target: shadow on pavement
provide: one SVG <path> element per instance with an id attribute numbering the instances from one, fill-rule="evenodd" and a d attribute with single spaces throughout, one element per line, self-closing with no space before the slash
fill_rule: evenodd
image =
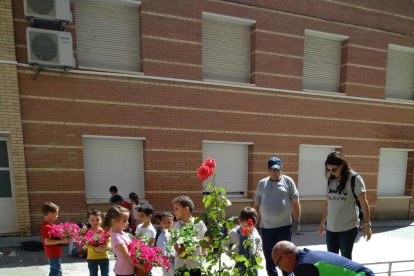
<path id="1" fill-rule="evenodd" d="M 20 247 L 3 247 L 5 248 L 0 248 L 0 252 L 4 253 L 0 258 L 0 267 L 4 268 L 8 268 L 30 266 L 39 266 L 48 264 L 47 259 L 43 250 L 41 251 L 30 251 L 24 250 Z M 67 254 L 68 250 L 67 246 L 64 246 L 63 249 L 62 263 L 86 263 L 86 259 L 82 259 L 73 257 Z"/>

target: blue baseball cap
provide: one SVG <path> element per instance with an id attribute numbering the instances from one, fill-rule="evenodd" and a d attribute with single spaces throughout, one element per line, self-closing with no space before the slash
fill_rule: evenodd
<path id="1" fill-rule="evenodd" d="M 268 167 L 269 171 L 271 169 L 276 169 L 280 170 L 281 166 L 282 168 L 282 163 L 281 159 L 280 159 L 277 157 L 273 157 L 269 159 L 268 163 Z"/>

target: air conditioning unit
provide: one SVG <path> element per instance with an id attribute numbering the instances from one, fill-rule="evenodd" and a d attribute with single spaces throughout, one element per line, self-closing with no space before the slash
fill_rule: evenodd
<path id="1" fill-rule="evenodd" d="M 72 22 L 72 14 L 70 11 L 70 0 L 24 0 L 24 13 L 26 17 L 54 21 L 59 21 Z"/>
<path id="2" fill-rule="evenodd" d="M 74 67 L 74 61 L 72 43 L 72 37 L 70 32 L 63 32 L 32 28 L 27 28 L 26 33 L 28 56 L 28 60 L 29 64 L 34 64 L 57 67 Z"/>

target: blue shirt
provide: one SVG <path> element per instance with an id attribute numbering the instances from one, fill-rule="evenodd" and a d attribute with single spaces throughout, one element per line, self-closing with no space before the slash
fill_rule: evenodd
<path id="1" fill-rule="evenodd" d="M 322 251 L 312 251 L 306 248 L 302 250 L 299 249 L 297 255 L 296 264 L 294 271 L 295 276 L 376 276 L 371 270 L 360 264 L 346 258 L 330 252 Z"/>

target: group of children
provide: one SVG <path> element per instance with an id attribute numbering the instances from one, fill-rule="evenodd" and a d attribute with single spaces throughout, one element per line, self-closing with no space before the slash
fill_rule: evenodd
<path id="1" fill-rule="evenodd" d="M 145 271 L 142 265 L 134 264 L 128 251 L 128 246 L 131 242 L 131 235 L 126 231 L 131 229 L 129 223 L 131 216 L 139 222 L 135 230 L 135 237 L 141 239 L 147 239 L 148 245 L 158 247 L 168 253 L 168 242 L 172 228 L 180 230 L 182 226 L 189 222 L 195 223 L 192 214 L 194 210 L 194 202 L 187 196 L 178 196 L 172 202 L 174 215 L 169 212 L 162 213 L 160 223 L 162 230 L 157 232 L 151 221 L 154 210 L 150 204 L 135 202 L 132 208 L 116 204 L 110 207 L 102 220 L 102 213 L 98 210 L 92 210 L 88 212 L 89 231 L 97 231 L 101 229 L 110 232 L 110 243 L 99 246 L 87 245 L 87 259 L 90 276 L 97 276 L 99 267 L 102 276 L 109 276 L 109 264 L 108 249 L 111 247 L 116 257 L 115 265 L 113 270 L 117 276 L 133 276 L 138 270 Z M 61 263 L 62 249 L 61 244 L 67 244 L 69 240 L 55 239 L 50 238 L 49 232 L 59 215 L 59 207 L 51 202 L 46 202 L 42 208 L 44 219 L 41 229 L 41 235 L 45 250 L 50 266 L 50 275 L 62 275 Z M 244 238 L 241 229 L 249 221 L 255 224 L 257 219 L 257 213 L 254 208 L 246 207 L 241 212 L 239 219 L 240 226 L 228 232 L 232 242 L 238 248 L 239 254 L 247 255 L 252 254 L 258 255 L 261 251 L 261 239 L 254 226 L 252 234 L 254 246 L 252 250 L 246 250 L 243 244 Z M 163 275 L 201 275 L 200 263 L 191 258 L 180 257 L 177 252 L 170 252 L 170 263 L 171 267 L 168 273 L 163 267 Z M 194 224 L 200 240 L 204 239 L 207 228 L 202 220 Z M 193 255 L 203 254 L 202 248 L 198 247 Z M 236 264 L 239 268 L 243 276 L 243 264 Z M 116 193 L 111 199 L 116 198 Z"/>

